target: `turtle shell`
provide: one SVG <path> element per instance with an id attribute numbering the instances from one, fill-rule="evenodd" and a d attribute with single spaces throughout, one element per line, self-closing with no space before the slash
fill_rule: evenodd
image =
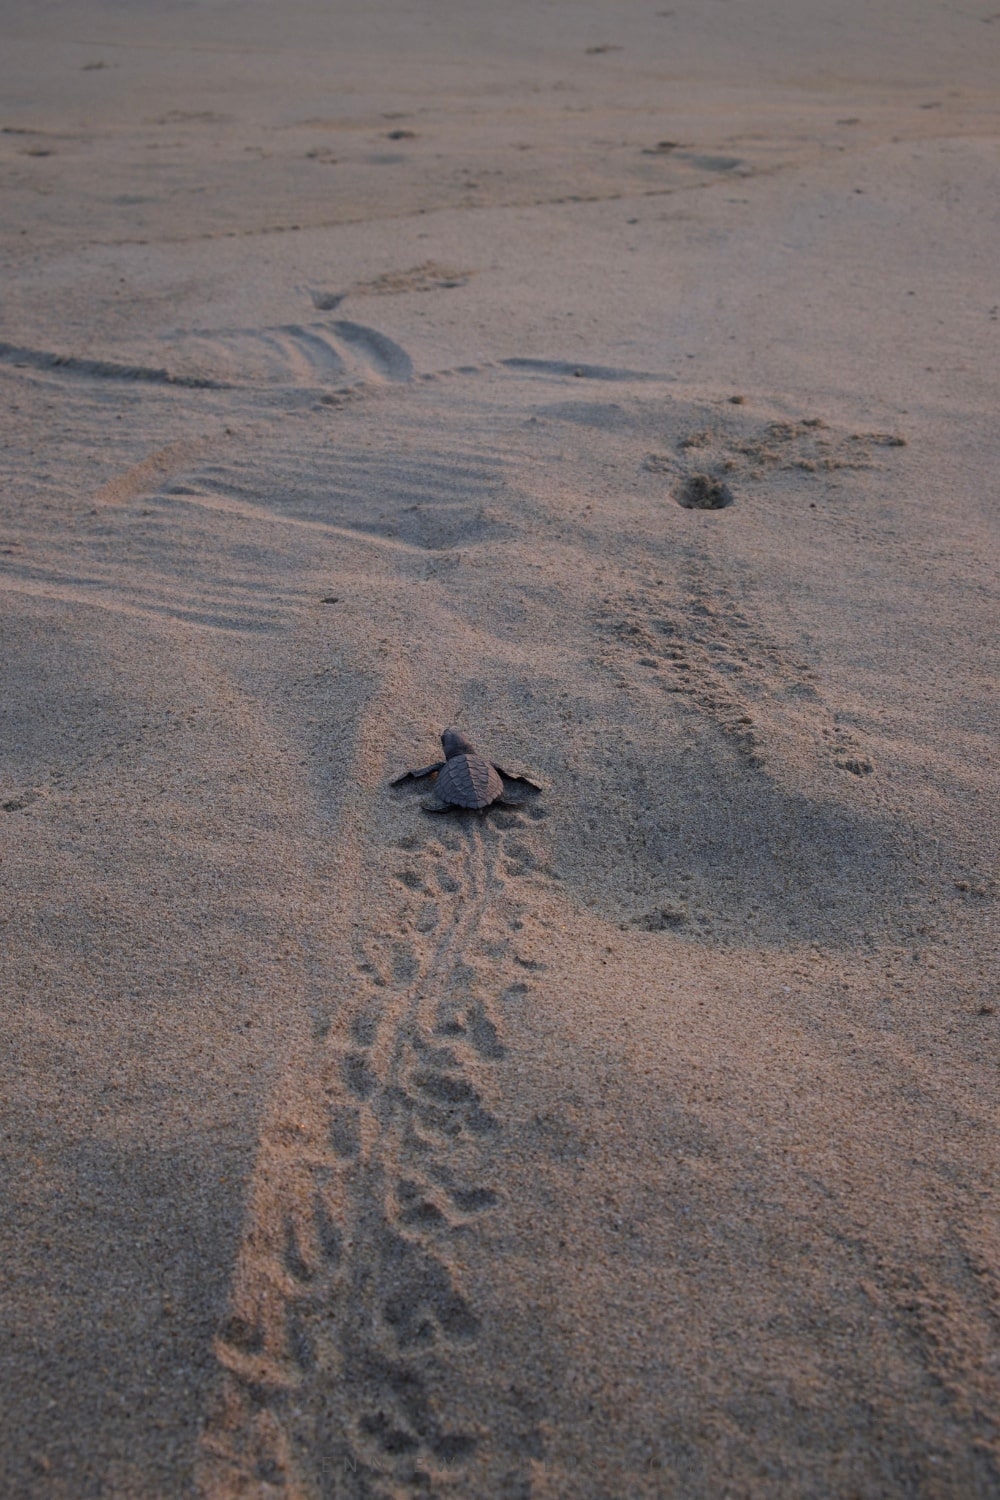
<path id="1" fill-rule="evenodd" d="M 476 753 L 454 755 L 447 759 L 438 776 L 434 790 L 435 796 L 445 803 L 473 809 L 483 809 L 503 795 L 504 786 L 500 776 L 494 767 Z"/>

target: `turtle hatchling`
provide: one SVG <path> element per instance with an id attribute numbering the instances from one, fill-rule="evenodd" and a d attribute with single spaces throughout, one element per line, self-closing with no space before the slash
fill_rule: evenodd
<path id="1" fill-rule="evenodd" d="M 421 806 L 428 812 L 441 812 L 451 806 L 481 811 L 493 804 L 519 806 L 519 799 L 508 796 L 506 782 L 518 783 L 540 791 L 538 784 L 526 776 L 512 774 L 484 759 L 458 730 L 448 729 L 441 736 L 445 759 L 420 768 L 408 771 L 393 780 L 392 785 L 399 785 L 403 781 L 437 775 L 432 795 L 422 800 Z"/>

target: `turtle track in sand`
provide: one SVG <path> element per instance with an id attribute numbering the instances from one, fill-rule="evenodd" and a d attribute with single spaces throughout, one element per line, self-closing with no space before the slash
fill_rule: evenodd
<path id="1" fill-rule="evenodd" d="M 351 935 L 337 1012 L 304 1066 L 290 1068 L 262 1135 L 228 1313 L 216 1342 L 220 1387 L 202 1439 L 199 1481 L 203 1495 L 387 1496 L 421 1493 L 505 1493 L 539 1446 L 538 1434 L 514 1401 L 500 1371 L 486 1365 L 479 1346 L 482 1325 L 494 1316 L 484 1244 L 503 1240 L 504 1196 L 492 1159 L 503 1134 L 507 1012 L 523 1002 L 527 987 L 517 953 L 518 879 L 538 865 L 539 824 L 510 811 L 484 820 L 450 814 L 445 829 L 420 827 L 416 798 L 400 798 L 399 817 L 417 831 L 381 841 L 360 858 L 356 890 L 384 897 L 385 937 L 375 937 L 364 894 L 346 925 Z"/>

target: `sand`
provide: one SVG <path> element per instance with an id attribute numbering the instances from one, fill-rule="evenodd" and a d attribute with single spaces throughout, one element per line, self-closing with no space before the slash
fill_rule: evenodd
<path id="1" fill-rule="evenodd" d="M 1000 1496 L 997 1072 L 996 466 L 1000 17 L 986 4 L 788 0 L 319 5 L 6 4 L 0 24 L 0 411 L 0 838 L 3 1150 L 0 1490 L 13 1497 L 631 1500 L 635 1498 Z M 517 809 L 432 817 L 397 773 L 432 760 L 448 725 L 544 787 Z"/>

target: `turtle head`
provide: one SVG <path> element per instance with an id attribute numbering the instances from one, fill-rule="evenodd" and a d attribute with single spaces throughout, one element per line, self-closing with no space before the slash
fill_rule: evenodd
<path id="1" fill-rule="evenodd" d="M 444 753 L 447 760 L 455 756 L 465 754 L 475 754 L 474 747 L 460 732 L 454 729 L 448 729 L 441 736 Z"/>

